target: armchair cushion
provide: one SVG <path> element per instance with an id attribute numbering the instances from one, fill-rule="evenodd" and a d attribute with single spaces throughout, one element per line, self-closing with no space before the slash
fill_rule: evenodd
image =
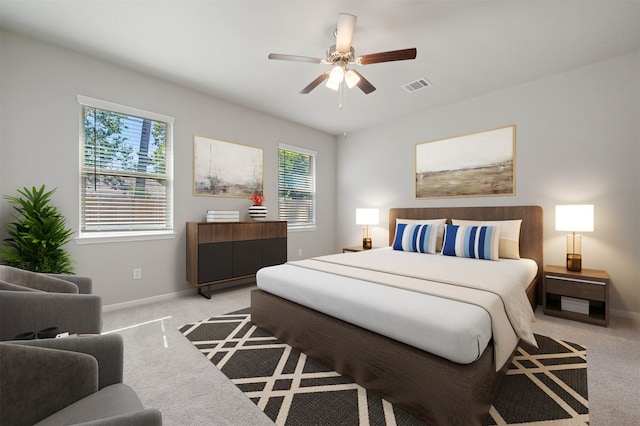
<path id="1" fill-rule="evenodd" d="M 26 341 L 18 341 L 6 342 L 14 345 L 29 346 L 76 352 L 90 355 L 96 360 L 98 367 L 98 389 L 117 383 L 121 383 L 123 379 L 124 347 L 122 337 L 117 334 L 106 334 L 108 335 L 86 336 L 81 337 L 75 336 L 56 339 L 46 339 Z"/>
<path id="2" fill-rule="evenodd" d="M 103 419 L 95 420 L 83 423 L 78 426 L 162 426 L 162 417 L 161 412 L 157 409 L 149 408 L 144 410 L 111 417 Z"/>
<path id="3" fill-rule="evenodd" d="M 72 334 L 100 334 L 102 327 L 102 310 L 101 297 L 94 295 L 0 290 L 0 340 L 12 340 L 16 335 L 31 331 L 36 332 L 48 327 L 57 327 L 62 332 L 66 331 Z"/>
<path id="4" fill-rule="evenodd" d="M 0 340 L 10 340 L 21 333 L 34 332 L 50 327 L 56 327 L 62 332 L 90 334 L 99 334 L 102 327 L 102 306 L 100 297 L 92 294 L 92 278 L 72 275 L 36 273 L 0 264 Z"/>
<path id="5" fill-rule="evenodd" d="M 0 280 L 0 290 L 17 291 L 36 292 L 43 293 L 43 291 L 41 290 L 34 289 L 16 284 L 14 284 L 4 281 Z"/>
<path id="6" fill-rule="evenodd" d="M 123 338 L 116 334 L 26 341 L 0 342 L 0 424 L 23 425 L 30 424 L 45 425 L 76 424 L 99 426 L 138 425 L 162 425 L 162 414 L 157 409 L 145 409 L 135 392 L 127 385 L 122 383 L 123 353 Z"/>
<path id="7" fill-rule="evenodd" d="M 147 425 L 152 424 L 147 421 L 147 417 L 160 419 L 157 424 L 161 424 L 161 417 L 159 411 L 154 409 L 145 410 L 135 391 L 126 384 L 118 383 L 104 388 L 66 407 L 36 424 L 38 426 L 47 426 L 84 424 L 91 425 Z M 141 421 L 138 423 L 134 422 L 137 417 Z"/>
<path id="8" fill-rule="evenodd" d="M 47 274 L 48 276 L 66 281 L 75 284 L 78 288 L 78 293 L 83 294 L 92 294 L 92 279 L 89 277 L 76 275 L 58 274 Z"/>
<path id="9" fill-rule="evenodd" d="M 35 347 L 30 347 L 8 344 L 0 344 L 0 406 L 0 424 L 15 425 L 30 425 L 97 391 L 98 387 L 98 368 L 96 359 L 86 354 Z"/>
<path id="10" fill-rule="evenodd" d="M 47 292 L 64 293 L 79 293 L 78 286 L 72 282 L 58 278 L 54 276 L 29 271 L 4 265 L 0 265 L 0 281 L 33 289 Z"/>

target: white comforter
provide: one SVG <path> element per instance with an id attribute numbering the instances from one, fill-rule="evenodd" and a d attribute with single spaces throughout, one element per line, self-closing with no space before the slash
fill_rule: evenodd
<path id="1" fill-rule="evenodd" d="M 365 252 L 327 256 L 263 269 L 258 274 L 258 287 L 269 292 L 459 363 L 469 363 L 478 358 L 493 335 L 496 352 L 496 367 L 500 368 L 508 358 L 519 337 L 535 345 L 530 326 L 533 316 L 524 291 L 537 272 L 537 265 L 531 260 L 511 260 L 489 261 L 394 251 L 390 249 L 378 249 Z M 455 287 L 437 281 L 460 284 L 464 287 L 483 287 L 488 291 Z M 506 311 L 502 297 L 509 301 Z"/>

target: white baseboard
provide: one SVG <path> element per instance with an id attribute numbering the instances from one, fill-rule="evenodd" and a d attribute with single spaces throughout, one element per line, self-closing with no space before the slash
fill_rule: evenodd
<path id="1" fill-rule="evenodd" d="M 169 293 L 130 301 L 107 305 L 103 306 L 102 311 L 105 312 L 109 312 L 121 309 L 134 307 L 151 303 L 155 303 L 176 298 L 181 297 L 187 294 L 193 294 L 194 290 L 192 289 L 177 292 Z"/>
<path id="2" fill-rule="evenodd" d="M 155 303 L 186 296 L 192 296 L 197 293 L 197 287 L 191 289 L 160 295 L 113 304 L 103 306 L 102 312 L 109 312 L 121 309 L 134 307 L 151 303 Z M 213 292 L 229 288 L 248 284 L 255 283 L 255 279 L 251 278 L 247 278 L 215 285 Z"/>
<path id="3" fill-rule="evenodd" d="M 610 315 L 613 316 L 618 317 L 635 320 L 640 320 L 640 313 L 638 312 L 627 311 L 623 310 L 611 309 L 610 311 Z"/>

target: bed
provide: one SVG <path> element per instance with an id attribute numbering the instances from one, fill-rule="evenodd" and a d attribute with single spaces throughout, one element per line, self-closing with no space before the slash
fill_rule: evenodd
<path id="1" fill-rule="evenodd" d="M 277 294 L 261 289 L 262 281 L 267 281 L 267 275 L 258 273 L 258 289 L 252 292 L 252 320 L 256 325 L 338 372 L 353 379 L 359 384 L 431 424 L 482 424 L 487 421 L 489 408 L 502 383 L 513 351 L 509 349 L 507 362 L 496 363 L 497 354 L 504 351 L 504 342 L 498 350 L 491 335 L 474 361 L 459 363 L 417 347 L 308 307 L 304 300 L 296 299 L 300 304 L 287 299 L 287 294 Z M 530 281 L 526 285 L 526 300 L 535 308 L 538 297 L 542 257 L 542 209 L 537 206 L 508 206 L 500 207 L 403 208 L 389 210 L 389 244 L 393 245 L 397 219 L 422 220 L 447 218 L 461 220 L 492 221 L 521 219 L 519 247 L 521 257 L 533 260 L 534 267 Z M 305 283 L 313 272 L 301 270 L 295 276 Z M 338 277 L 337 281 L 347 284 L 349 277 Z M 266 272 L 273 273 L 275 269 L 266 268 Z"/>

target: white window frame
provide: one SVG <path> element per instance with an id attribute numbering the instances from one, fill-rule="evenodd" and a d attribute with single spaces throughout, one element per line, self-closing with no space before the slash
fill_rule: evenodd
<path id="1" fill-rule="evenodd" d="M 316 210 L 317 199 L 316 195 L 317 177 L 317 152 L 315 151 L 287 144 L 279 143 L 278 148 L 278 162 L 280 150 L 290 151 L 311 156 L 313 157 L 313 186 L 312 190 L 313 200 L 312 209 L 313 219 L 313 223 L 295 224 L 287 223 L 287 227 L 289 231 L 313 231 L 317 229 L 316 225 L 317 221 Z M 287 220 L 284 218 L 280 217 L 280 199 L 279 195 L 280 189 L 280 185 L 278 181 L 278 214 L 279 220 Z M 278 173 L 279 171 L 279 164 L 278 166 Z"/>
<path id="2" fill-rule="evenodd" d="M 175 238 L 174 224 L 173 181 L 173 126 L 175 119 L 165 115 L 147 111 L 81 95 L 77 95 L 80 119 L 79 126 L 79 146 L 80 150 L 79 173 L 80 180 L 79 185 L 80 196 L 79 209 L 78 235 L 75 239 L 76 243 L 80 244 L 163 239 Z M 148 230 L 140 229 L 128 231 L 110 231 L 88 232 L 82 232 L 83 202 L 82 204 L 83 179 L 82 179 L 85 143 L 84 112 L 84 106 L 156 121 L 167 123 L 166 136 L 165 159 L 167 185 L 166 192 L 166 218 L 167 228 L 162 230 Z"/>

